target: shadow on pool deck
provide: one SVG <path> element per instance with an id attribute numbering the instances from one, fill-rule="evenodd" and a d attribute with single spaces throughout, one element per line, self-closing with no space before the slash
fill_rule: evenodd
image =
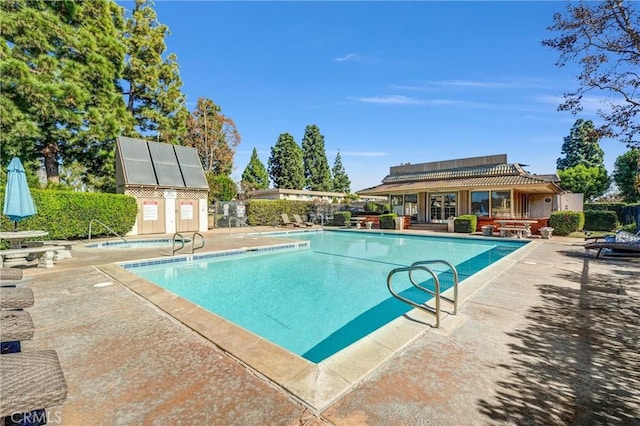
<path id="1" fill-rule="evenodd" d="M 521 259 L 489 277 L 487 284 L 463 301 L 458 317 L 444 318 L 442 329 L 432 329 L 371 373 L 359 385 L 317 414 L 175 319 L 102 273 L 95 265 L 170 254 L 159 249 L 99 250 L 73 247 L 74 258 L 59 262 L 52 270 L 26 269 L 24 284 L 34 289 L 35 305 L 29 309 L 37 330 L 32 341 L 23 342 L 23 350 L 57 349 L 69 388 L 66 404 L 49 411 L 64 424 L 122 425 L 139 424 L 285 424 L 387 425 L 392 424 L 640 424 L 640 259 L 595 259 L 583 249 L 580 239 L 555 238 L 539 242 Z M 230 234 L 226 230 L 206 233 L 207 250 L 243 247 L 261 244 L 262 240 Z"/>

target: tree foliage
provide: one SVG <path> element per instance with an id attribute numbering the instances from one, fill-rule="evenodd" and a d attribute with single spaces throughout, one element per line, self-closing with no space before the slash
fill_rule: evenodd
<path id="1" fill-rule="evenodd" d="M 640 149 L 633 149 L 616 158 L 614 167 L 613 178 L 617 186 L 624 201 L 629 203 L 640 202 Z"/>
<path id="2" fill-rule="evenodd" d="M 242 174 L 241 185 L 244 192 L 247 192 L 259 189 L 267 189 L 269 185 L 269 176 L 266 168 L 259 158 L 256 148 L 254 148 L 249 162 Z"/>
<path id="3" fill-rule="evenodd" d="M 112 151 L 115 138 L 132 125 L 117 84 L 123 70 L 125 51 L 121 38 L 124 23 L 122 9 L 113 2 L 105 0 L 56 2 L 16 0 L 0 2 L 0 31 L 2 39 L 0 50 L 1 97 L 0 102 L 0 153 L 3 164 L 8 156 L 19 155 L 27 164 L 40 160 L 44 164 L 48 181 L 59 183 L 59 164 L 81 161 L 90 173 L 104 173 L 105 160 Z"/>
<path id="4" fill-rule="evenodd" d="M 204 173 L 209 186 L 208 203 L 212 204 L 216 201 L 230 201 L 237 197 L 237 187 L 235 182 L 227 175 L 216 174 L 210 171 Z"/>
<path id="5" fill-rule="evenodd" d="M 601 2 L 590 2 L 568 3 L 566 15 L 557 12 L 554 16 L 554 24 L 547 29 L 559 33 L 557 37 L 545 40 L 541 43 L 558 51 L 560 55 L 557 65 L 562 66 L 573 61 L 582 67 L 578 80 L 578 88 L 564 94 L 564 101 L 558 109 L 577 113 L 583 110 L 584 95 L 605 95 L 602 108 L 597 113 L 605 122 L 598 130 L 602 136 L 620 138 L 630 147 L 640 147 L 640 124 L 637 113 L 640 109 L 640 75 L 637 71 L 640 67 L 640 21 L 639 2 L 616 0 L 606 0 Z"/>
<path id="6" fill-rule="evenodd" d="M 350 188 L 351 182 L 342 163 L 340 152 L 338 151 L 335 158 L 334 164 L 332 168 L 333 184 L 333 191 L 337 192 L 350 193 L 351 189 Z"/>
<path id="7" fill-rule="evenodd" d="M 557 170 L 565 170 L 581 164 L 588 168 L 593 167 L 604 167 L 604 152 L 599 145 L 599 136 L 591 120 L 578 119 L 570 131 L 570 135 L 565 137 L 561 152 L 565 156 L 557 159 Z"/>
<path id="8" fill-rule="evenodd" d="M 302 141 L 302 145 L 304 172 L 306 183 L 306 188 L 315 191 L 332 191 L 332 186 L 331 174 L 326 156 L 324 138 L 319 129 L 316 125 L 308 125 L 305 129 L 305 133 Z"/>
<path id="9" fill-rule="evenodd" d="M 204 98 L 199 98 L 195 109 L 191 114 L 187 122 L 188 135 L 185 139 L 185 145 L 195 147 L 197 150 L 205 170 L 218 174 L 228 175 L 232 172 L 234 155 L 241 138 L 233 120 L 223 115 L 221 108 L 211 100 Z"/>
<path id="10" fill-rule="evenodd" d="M 186 132 L 186 124 L 188 113 L 185 104 L 185 97 L 181 90 L 182 84 L 175 54 L 169 54 L 163 59 L 166 50 L 165 37 L 170 33 L 168 27 L 159 23 L 151 0 L 136 0 L 134 8 L 127 20 L 124 38 L 127 50 L 127 62 L 124 70 L 125 92 L 127 96 L 127 108 L 135 120 L 136 127 L 142 135 L 151 135 L 161 142 L 176 144 L 181 144 Z"/>
<path id="11" fill-rule="evenodd" d="M 579 164 L 573 167 L 558 171 L 558 174 L 561 180 L 561 185 L 562 189 L 576 193 L 583 193 L 586 200 L 591 201 L 605 193 L 610 186 L 610 180 L 604 167 L 588 167 L 583 164 Z"/>
<path id="12" fill-rule="evenodd" d="M 279 135 L 277 142 L 271 149 L 271 155 L 268 161 L 268 171 L 275 188 L 292 189 L 297 189 L 302 190 L 305 185 L 304 171 L 302 151 L 295 141 L 292 135 L 284 133 Z"/>

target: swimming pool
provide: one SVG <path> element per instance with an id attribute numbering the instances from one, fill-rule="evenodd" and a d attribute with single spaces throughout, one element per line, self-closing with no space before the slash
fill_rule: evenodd
<path id="1" fill-rule="evenodd" d="M 85 247 L 88 248 L 104 249 L 111 248 L 141 248 L 164 247 L 172 246 L 173 239 L 149 239 L 127 240 L 126 242 L 121 240 L 104 241 L 86 244 Z M 192 241 L 188 239 L 185 239 L 185 244 Z M 176 246 L 180 247 L 180 242 L 176 241 Z"/>
<path id="2" fill-rule="evenodd" d="M 123 265 L 126 269 L 278 345 L 315 363 L 320 362 L 412 309 L 391 296 L 386 286 L 386 279 L 390 270 L 424 259 L 443 259 L 455 264 L 462 280 L 523 246 L 526 242 L 489 239 L 478 239 L 326 231 L 282 234 L 287 237 L 310 242 L 286 251 L 267 250 L 211 257 L 203 255 L 196 259 L 168 264 L 162 261 Z M 407 281 L 396 288 L 420 303 L 425 301 L 424 294 L 415 292 Z M 451 273 L 445 268 L 434 264 L 444 290 L 452 285 Z M 431 284 L 425 273 L 424 286 Z"/>

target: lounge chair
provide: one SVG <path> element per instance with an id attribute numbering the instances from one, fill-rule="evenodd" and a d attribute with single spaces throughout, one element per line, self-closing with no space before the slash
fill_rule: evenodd
<path id="1" fill-rule="evenodd" d="M 282 225 L 280 226 L 287 227 L 299 227 L 302 225 L 290 221 L 288 216 L 286 213 L 282 213 L 281 215 Z"/>
<path id="2" fill-rule="evenodd" d="M 605 240 L 603 241 L 596 241 L 585 244 L 585 249 L 597 249 L 596 258 L 599 258 L 604 248 L 611 251 L 611 254 L 626 255 L 640 253 L 640 235 L 631 233 L 624 231 L 620 231 L 614 235 L 601 237 Z"/>
<path id="3" fill-rule="evenodd" d="M 294 214 L 293 216 L 295 221 L 298 225 L 298 226 L 302 226 L 304 225 L 308 227 L 312 227 L 314 224 L 311 222 L 303 221 L 299 215 L 298 214 Z"/>

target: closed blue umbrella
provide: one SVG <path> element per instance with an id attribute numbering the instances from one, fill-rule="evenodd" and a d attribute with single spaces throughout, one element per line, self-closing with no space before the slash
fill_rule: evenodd
<path id="1" fill-rule="evenodd" d="M 7 178 L 3 210 L 3 214 L 9 217 L 10 220 L 14 221 L 14 228 L 17 228 L 17 222 L 34 215 L 37 213 L 35 205 L 29 189 L 27 183 L 25 170 L 19 158 L 14 157 L 9 164 L 7 171 Z"/>

